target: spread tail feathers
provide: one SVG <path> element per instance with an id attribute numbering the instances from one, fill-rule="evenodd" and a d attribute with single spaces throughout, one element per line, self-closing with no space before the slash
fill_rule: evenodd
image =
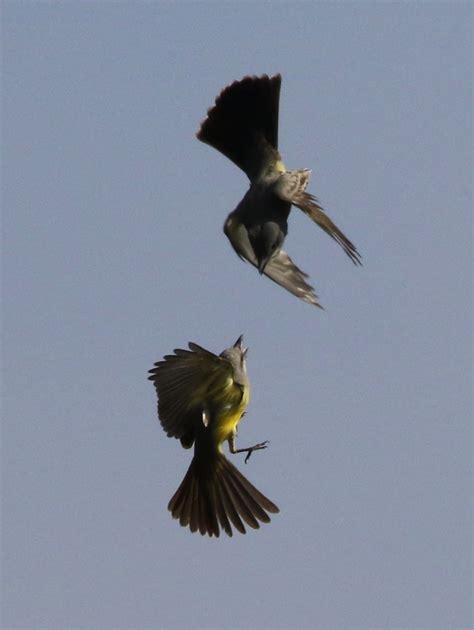
<path id="1" fill-rule="evenodd" d="M 278 147 L 278 127 L 279 97 L 281 82 L 281 75 L 270 77 L 264 75 L 260 77 L 249 76 L 226 87 L 216 99 L 215 106 L 208 110 L 208 114 L 197 134 L 198 139 L 210 145 L 228 157 L 251 178 L 259 173 L 263 166 L 269 161 L 279 160 Z"/>
<path id="2" fill-rule="evenodd" d="M 255 529 L 260 528 L 259 521 L 266 523 L 271 520 L 266 512 L 275 513 L 279 512 L 279 508 L 255 488 L 223 454 L 217 452 L 210 457 L 203 458 L 195 455 L 182 482 L 168 504 L 168 508 L 174 518 L 179 519 L 181 526 L 189 526 L 191 531 L 218 537 L 222 528 L 229 537 L 233 535 L 232 526 L 242 534 L 246 533 L 244 523 Z"/>

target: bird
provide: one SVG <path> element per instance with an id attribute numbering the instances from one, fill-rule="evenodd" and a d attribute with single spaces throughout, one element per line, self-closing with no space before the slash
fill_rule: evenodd
<path id="1" fill-rule="evenodd" d="M 272 75 L 248 76 L 225 87 L 215 101 L 215 105 L 210 108 L 196 135 L 198 139 L 219 151 L 244 171 L 250 181 L 249 189 L 237 206 L 228 216 L 224 225 L 224 232 L 238 256 L 256 267 L 259 271 L 297 297 L 310 304 L 322 308 L 314 289 L 307 281 L 308 275 L 298 268 L 282 247 L 288 231 L 288 219 L 292 205 L 299 208 L 340 245 L 355 265 L 361 265 L 361 256 L 354 245 L 329 218 L 320 205 L 316 197 L 306 191 L 311 173 L 310 169 L 287 170 L 278 149 L 278 127 L 281 74 Z"/>
<path id="2" fill-rule="evenodd" d="M 279 508 L 265 496 L 225 457 L 222 445 L 227 440 L 231 454 L 247 452 L 245 464 L 253 452 L 267 448 L 268 440 L 246 448 L 236 448 L 237 427 L 245 412 L 250 396 L 250 387 L 246 369 L 246 357 L 248 348 L 244 348 L 242 334 L 233 345 L 217 355 L 193 342 L 188 343 L 188 349 L 175 349 L 173 354 L 167 355 L 149 371 L 149 378 L 154 384 L 158 398 L 158 415 L 162 426 L 168 437 L 178 438 L 184 448 L 189 449 L 194 445 L 194 456 L 184 478 L 169 502 L 168 508 L 174 518 L 179 520 L 180 525 L 203 535 L 219 537 L 221 530 L 229 536 L 233 536 L 233 528 L 242 534 L 246 533 L 246 526 L 255 529 L 270 521 L 269 513 L 279 513 Z"/>

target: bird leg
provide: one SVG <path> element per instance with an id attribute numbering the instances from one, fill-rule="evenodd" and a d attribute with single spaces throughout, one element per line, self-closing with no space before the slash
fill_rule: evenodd
<path id="1" fill-rule="evenodd" d="M 262 442 L 250 447 L 236 449 L 235 446 L 236 431 L 235 430 L 228 439 L 229 449 L 232 454 L 238 454 L 236 453 L 246 452 L 247 454 L 245 458 L 244 463 L 246 463 L 250 457 L 253 451 L 260 450 L 267 448 L 269 441 Z"/>

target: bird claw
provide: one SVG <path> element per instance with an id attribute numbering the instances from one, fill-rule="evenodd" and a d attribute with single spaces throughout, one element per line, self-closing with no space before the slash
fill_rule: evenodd
<path id="1" fill-rule="evenodd" d="M 253 451 L 257 450 L 261 450 L 267 448 L 269 441 L 268 440 L 261 443 L 255 445 L 245 450 L 247 450 L 247 454 L 244 461 L 245 465 L 247 463 Z"/>

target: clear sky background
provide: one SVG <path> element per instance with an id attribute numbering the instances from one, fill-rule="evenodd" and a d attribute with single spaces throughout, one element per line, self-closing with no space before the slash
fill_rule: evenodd
<path id="1" fill-rule="evenodd" d="M 469 2 L 351 3 L 55 3 L 3 2 L 4 413 L 3 453 L 3 628 L 467 628 L 471 626 L 471 246 L 471 42 L 472 6 Z M 193 535 L 170 518 L 166 504 L 186 472 L 192 454 L 164 434 L 157 420 L 155 393 L 146 373 L 155 360 L 192 340 L 219 353 L 242 333 L 248 345 L 252 400 L 240 430 L 240 446 L 268 439 L 271 445 L 244 464 L 244 456 L 230 457 L 253 483 L 279 505 L 282 511 L 258 531 L 215 540 Z M 363 255 L 364 267 L 355 268 L 335 243 L 295 208 L 285 249 L 309 275 L 326 311 L 302 303 L 237 259 L 222 231 L 223 221 L 247 190 L 246 175 L 193 135 L 222 87 L 244 75 L 282 72 L 280 148 L 288 168 L 313 168 L 310 189 Z"/>

